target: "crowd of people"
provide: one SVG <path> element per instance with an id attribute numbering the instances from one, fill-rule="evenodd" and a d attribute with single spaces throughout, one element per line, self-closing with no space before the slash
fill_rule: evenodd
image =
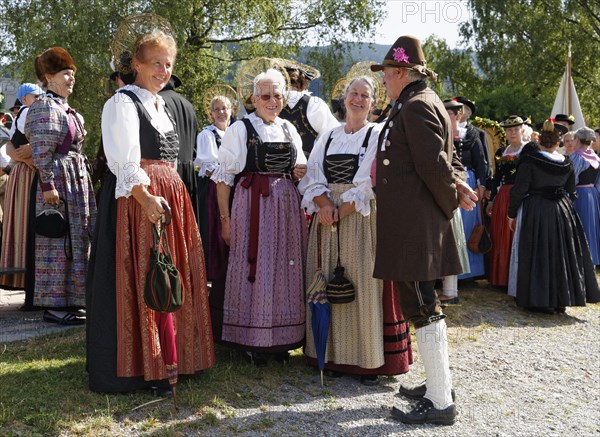
<path id="1" fill-rule="evenodd" d="M 562 115 L 543 121 L 535 133 L 529 121 L 514 114 L 502 122 L 508 143 L 491 154 L 486 133 L 468 121 L 476 111 L 475 103 L 463 96 L 441 100 L 425 83 L 436 79 L 416 38 L 402 35 L 379 63 L 373 63 L 368 71 L 346 77 L 342 119 L 337 121 L 324 101 L 308 93 L 308 82 L 318 76 L 316 69 L 294 61 L 276 61 L 255 76 L 246 96 L 243 88 L 215 87 L 205 98 L 210 125 L 199 130 L 193 106 L 173 89 L 182 82 L 172 74 L 178 49 L 170 31 L 158 30 L 139 35 L 126 56 L 115 60 L 117 91 L 106 101 L 102 114 L 102 142 L 94 168 L 102 187 L 95 197 L 82 146 L 86 134 L 83 117 L 67 104 L 75 84 L 77 68 L 71 55 L 61 47 L 49 48 L 34 59 L 38 84 L 24 83 L 19 90 L 20 108 L 5 147 L 9 158 L 0 267 L 26 271 L 2 277 L 2 285 L 26 289 L 25 311 L 43 309 L 46 322 L 87 326 L 87 369 L 91 391 L 123 393 L 146 388 L 169 396 L 178 376 L 198 374 L 216 364 L 214 342 L 236 349 L 246 361 L 260 367 L 271 361 L 288 362 L 290 350 L 302 347 L 310 365 L 323 361 L 327 376 L 355 375 L 364 385 L 377 385 L 380 375 L 406 374 L 413 359 L 408 323 L 413 324 L 427 379 L 421 386 L 400 388 L 401 395 L 420 401 L 409 411 L 393 408 L 392 416 L 406 423 L 454 423 L 456 415 L 448 355 L 444 305 L 458 304 L 460 281 L 484 278 L 508 291 L 518 306 L 540 313 L 564 313 L 567 307 L 600 301 L 594 265 L 600 265 L 600 161 L 592 147 L 599 137 L 589 127 L 570 132 L 571 118 Z M 183 304 L 173 313 L 150 309 L 145 302 L 150 252 L 159 229 L 180 277 Z M 305 293 L 309 280 L 321 271 L 327 280 L 340 272 L 353 286 L 352 298 L 342 303 L 330 302 L 330 319 L 325 338 L 319 337 Z M 485 254 L 472 244 L 474 230 L 489 221 L 491 251 Z M 58 236 L 44 228 L 44 216 L 60 217 L 66 228 Z M 384 116 L 372 118 L 383 88 L 387 91 Z"/>

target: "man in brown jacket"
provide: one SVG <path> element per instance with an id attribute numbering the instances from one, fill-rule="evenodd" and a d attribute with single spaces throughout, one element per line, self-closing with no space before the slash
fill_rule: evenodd
<path id="1" fill-rule="evenodd" d="M 435 280 L 444 276 L 461 274 L 462 270 L 451 222 L 454 210 L 460 205 L 468 210 L 474 206 L 478 196 L 466 184 L 464 170 L 454 151 L 449 119 L 441 99 L 424 83 L 427 77 L 435 80 L 436 74 L 428 68 L 418 39 L 403 35 L 392 46 L 381 64 L 371 66 L 372 71 L 383 70 L 386 89 L 389 97 L 396 101 L 380 136 L 376 163 L 377 225 L 377 246 L 374 276 L 381 279 L 397 281 L 400 301 L 406 316 L 415 325 L 418 347 L 423 359 L 427 379 L 425 384 L 412 388 L 401 387 L 400 393 L 420 400 L 411 411 L 403 411 L 394 407 L 391 415 L 405 423 L 426 423 L 453 424 L 456 416 L 448 358 L 446 323 L 434 290 Z"/>

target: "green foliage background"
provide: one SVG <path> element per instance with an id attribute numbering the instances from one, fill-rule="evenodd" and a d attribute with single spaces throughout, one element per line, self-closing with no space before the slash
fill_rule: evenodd
<path id="1" fill-rule="evenodd" d="M 204 116 L 201 104 L 204 91 L 214 83 L 232 83 L 238 61 L 260 56 L 274 56 L 295 57 L 303 47 L 310 45 L 342 44 L 340 37 L 350 34 L 361 40 L 372 34 L 383 13 L 384 0 L 183 0 L 176 1 L 158 0 L 137 1 L 63 0 L 8 0 L 0 4 L 0 37 L 4 43 L 0 47 L 0 71 L 22 81 L 35 82 L 33 63 L 35 56 L 47 48 L 54 46 L 63 46 L 71 53 L 78 67 L 76 88 L 70 99 L 70 104 L 85 116 L 87 129 L 86 154 L 93 154 L 99 141 L 101 111 L 107 96 L 104 91 L 106 79 L 110 73 L 110 43 L 115 30 L 122 19 L 135 13 L 148 12 L 156 13 L 169 20 L 177 35 L 179 52 L 174 71 L 183 81 L 183 88 L 177 89 L 193 103 L 201 122 Z M 335 58 L 321 58 L 317 68 L 325 68 Z"/>
<path id="2" fill-rule="evenodd" d="M 33 57 L 46 48 L 60 44 L 71 52 L 78 66 L 77 85 L 70 103 L 86 117 L 88 130 L 87 153 L 93 153 L 98 142 L 101 109 L 105 99 L 104 84 L 109 73 L 110 42 L 117 25 L 124 17 L 141 12 L 155 12 L 168 19 L 177 33 L 179 50 L 175 73 L 183 79 L 182 93 L 195 105 L 201 124 L 204 120 L 201 104 L 204 91 L 213 84 L 223 82 L 232 84 L 238 62 L 258 56 L 298 57 L 301 51 L 304 58 L 322 71 L 321 96 L 327 95 L 337 79 L 345 75 L 347 68 L 366 51 L 343 41 L 351 36 L 356 42 L 371 39 L 385 11 L 385 0 L 183 0 L 179 1 L 155 0 L 138 1 L 8 0 L 0 4 L 0 73 L 25 81 L 34 81 Z M 548 117 L 566 64 L 569 42 L 572 48 L 573 76 L 587 124 L 594 127 L 600 124 L 600 67 L 597 53 L 600 40 L 600 0 L 469 0 L 469 19 L 461 26 L 462 47 L 451 49 L 445 41 L 433 36 L 424 41 L 424 52 L 429 65 L 439 74 L 440 81 L 432 85 L 443 98 L 462 94 L 476 101 L 479 116 L 500 121 L 511 114 L 530 115 L 536 122 Z M 380 51 L 375 55 L 367 59 L 380 60 Z"/>
<path id="3" fill-rule="evenodd" d="M 428 38 L 424 43 L 424 53 L 429 65 L 439 74 L 439 80 L 434 86 L 441 97 L 464 95 L 476 102 L 479 116 L 500 121 L 512 114 L 531 116 L 534 121 L 541 121 L 550 115 L 559 84 L 567 62 L 569 42 L 572 50 L 572 75 L 587 125 L 593 127 L 600 125 L 600 57 L 598 51 L 600 40 L 600 0 L 469 0 L 469 19 L 462 24 L 460 31 L 463 49 L 450 49 L 445 41 L 435 37 Z"/>

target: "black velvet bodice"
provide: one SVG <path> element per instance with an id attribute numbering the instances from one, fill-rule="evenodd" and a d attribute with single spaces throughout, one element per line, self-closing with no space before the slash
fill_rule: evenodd
<path id="1" fill-rule="evenodd" d="M 580 173 L 579 176 L 578 184 L 580 185 L 584 185 L 595 184 L 600 168 L 595 169 L 590 165 L 588 168 Z"/>
<path id="2" fill-rule="evenodd" d="M 303 150 L 307 156 L 311 152 L 318 134 L 308 120 L 307 114 L 308 110 L 308 104 L 310 99 L 310 95 L 303 95 L 292 110 L 286 105 L 282 110 L 279 117 L 290 121 L 296 128 L 302 140 L 303 146 Z"/>
<path id="3" fill-rule="evenodd" d="M 288 142 L 263 142 L 250 121 L 245 118 L 241 120 L 245 125 L 247 132 L 247 144 L 248 150 L 244 172 L 251 172 L 278 173 L 291 173 L 296 161 L 296 149 L 294 146 L 290 135 L 285 124 L 282 127 L 288 138 Z"/>
<path id="4" fill-rule="evenodd" d="M 136 107 L 140 122 L 140 142 L 141 158 L 146 159 L 159 160 L 167 162 L 174 162 L 178 159 L 179 145 L 178 137 L 175 130 L 168 131 L 163 135 L 155 129 L 151 122 L 151 117 L 136 94 L 128 90 L 122 90 L 118 92 L 125 94 L 131 98 Z M 172 117 L 166 108 L 164 109 L 175 127 L 175 123 Z"/>
<path id="5" fill-rule="evenodd" d="M 367 132 L 359 153 L 360 154 L 334 154 L 328 155 L 327 153 L 332 141 L 332 136 L 330 135 L 326 144 L 324 154 L 323 169 L 328 183 L 351 184 L 359 167 L 359 159 L 361 154 L 364 156 L 373 127 L 370 127 Z"/>

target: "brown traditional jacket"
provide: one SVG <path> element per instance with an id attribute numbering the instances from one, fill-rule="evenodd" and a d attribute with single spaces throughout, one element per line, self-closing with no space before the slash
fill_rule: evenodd
<path id="1" fill-rule="evenodd" d="M 377 244 L 374 274 L 376 278 L 404 281 L 427 281 L 462 272 L 455 238 L 450 221 L 458 204 L 455 178 L 465 179 L 464 170 L 454 150 L 449 118 L 441 100 L 422 80 L 409 85 L 402 91 L 380 135 L 377 156 L 376 188 L 377 204 Z"/>

